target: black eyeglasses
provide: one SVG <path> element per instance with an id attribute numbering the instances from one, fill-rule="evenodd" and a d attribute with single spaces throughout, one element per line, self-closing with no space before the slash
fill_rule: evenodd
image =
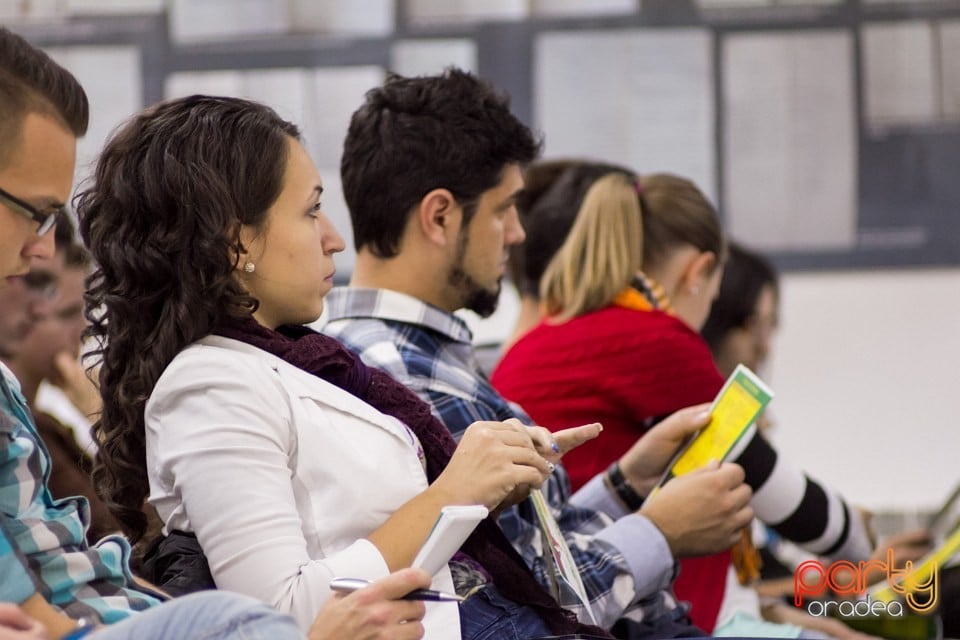
<path id="1" fill-rule="evenodd" d="M 0 188 L 0 199 L 4 200 L 13 209 L 31 219 L 39 225 L 38 231 L 38 235 L 43 235 L 49 231 L 55 224 L 58 216 L 66 214 L 66 208 L 62 205 L 55 207 L 51 211 L 43 212 Z"/>

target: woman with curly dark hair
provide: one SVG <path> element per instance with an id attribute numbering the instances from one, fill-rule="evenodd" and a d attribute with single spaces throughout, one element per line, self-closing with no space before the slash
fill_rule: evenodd
<path id="1" fill-rule="evenodd" d="M 264 106 L 238 99 L 195 96 L 158 105 L 131 120 L 106 146 L 90 184 L 77 199 L 82 233 L 97 263 L 87 294 L 93 333 L 100 341 L 103 414 L 95 428 L 101 445 L 96 480 L 113 511 L 135 541 L 145 533 L 144 501 L 148 496 L 169 531 L 195 533 L 218 587 L 249 593 L 288 612 L 305 628 L 329 594 L 329 581 L 338 574 L 372 579 L 411 564 L 443 505 L 482 504 L 493 510 L 516 495 L 517 486 L 539 486 L 549 473 L 551 453 L 541 454 L 533 442 L 547 436 L 510 423 L 476 423 L 457 445 L 414 394 L 382 372 L 369 369 L 333 339 L 301 327 L 318 318 L 334 275 L 333 256 L 344 243 L 320 208 L 321 180 L 294 127 Z M 490 617 L 495 638 L 527 637 L 574 632 L 583 627 L 542 590 L 493 522 L 484 521 L 449 563 L 432 578 L 434 588 L 470 595 L 461 606 L 429 606 L 424 622 L 428 637 L 460 637 L 460 620 Z"/>

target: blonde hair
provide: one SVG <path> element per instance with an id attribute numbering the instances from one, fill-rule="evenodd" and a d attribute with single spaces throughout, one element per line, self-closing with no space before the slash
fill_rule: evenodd
<path id="1" fill-rule="evenodd" d="M 547 266 L 540 283 L 540 294 L 546 308 L 547 315 L 562 321 L 605 307 L 629 284 L 642 265 L 643 251 L 643 237 L 641 211 L 635 183 L 622 174 L 611 174 L 599 179 L 587 192 L 572 228 L 563 244 Z"/>
<path id="2" fill-rule="evenodd" d="M 643 266 L 648 272 L 656 270 L 668 259 L 678 247 L 690 245 L 702 252 L 713 252 L 720 264 L 726 258 L 726 243 L 716 210 L 706 197 L 691 180 L 671 174 L 662 173 L 642 176 L 640 182 L 642 195 L 644 247 Z"/>

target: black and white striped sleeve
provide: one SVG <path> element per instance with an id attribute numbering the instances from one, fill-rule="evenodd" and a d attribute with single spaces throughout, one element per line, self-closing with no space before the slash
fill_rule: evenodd
<path id="1" fill-rule="evenodd" d="M 745 482 L 753 489 L 754 495 L 751 504 L 757 517 L 785 538 L 818 555 L 834 559 L 845 559 L 855 561 L 868 558 L 872 550 L 872 545 L 862 517 L 836 492 L 813 479 L 778 453 L 764 437 L 755 430 L 745 438 L 746 444 L 730 458 L 743 467 L 746 475 Z"/>

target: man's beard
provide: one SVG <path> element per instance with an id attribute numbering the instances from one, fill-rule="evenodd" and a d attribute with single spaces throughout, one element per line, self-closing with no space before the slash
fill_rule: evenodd
<path id="1" fill-rule="evenodd" d="M 461 233 L 458 242 L 457 254 L 455 262 L 448 275 L 448 285 L 460 294 L 462 299 L 461 307 L 474 312 L 482 318 L 486 318 L 493 314 L 498 305 L 502 279 L 498 279 L 493 290 L 484 287 L 468 274 L 464 268 L 464 264 L 467 251 L 468 237 L 467 233 Z"/>
<path id="2" fill-rule="evenodd" d="M 486 289 L 464 271 L 460 263 L 452 268 L 448 277 L 448 284 L 461 294 L 463 301 L 461 307 L 472 311 L 481 317 L 486 318 L 493 314 L 498 304 L 502 280 L 498 279 L 494 290 Z"/>

